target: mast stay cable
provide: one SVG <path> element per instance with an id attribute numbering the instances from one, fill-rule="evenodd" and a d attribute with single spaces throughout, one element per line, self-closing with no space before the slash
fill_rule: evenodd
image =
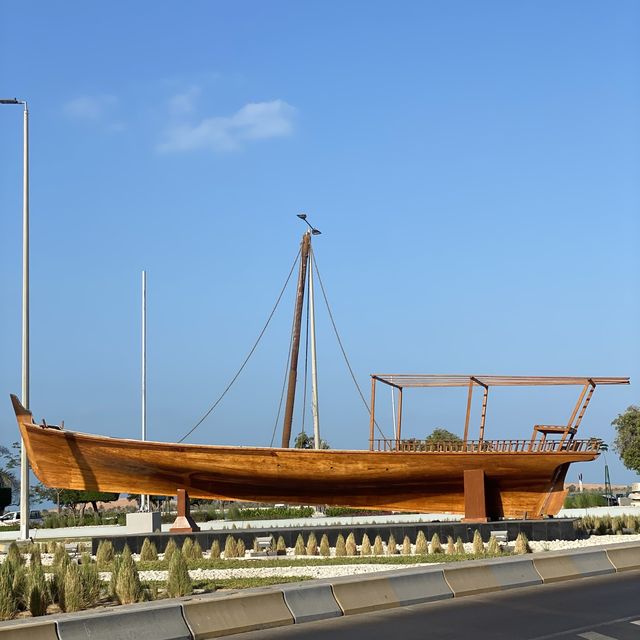
<path id="1" fill-rule="evenodd" d="M 371 410 L 366 400 L 358 383 L 344 348 L 329 304 L 325 290 L 315 257 L 315 253 L 311 249 L 310 253 L 312 262 L 316 272 L 330 320 L 340 348 L 346 364 L 352 379 L 369 415 L 371 415 Z M 374 420 L 375 425 L 383 439 L 387 438 L 375 419 Z"/>
<path id="2" fill-rule="evenodd" d="M 182 442 L 188 437 L 200 426 L 219 404 L 236 381 L 245 367 L 251 357 L 255 351 L 259 343 L 270 323 L 281 300 L 300 256 L 300 249 L 297 254 L 284 284 L 272 309 L 263 328 L 262 329 L 248 354 L 238 370 L 219 397 L 200 419 L 178 442 Z"/>

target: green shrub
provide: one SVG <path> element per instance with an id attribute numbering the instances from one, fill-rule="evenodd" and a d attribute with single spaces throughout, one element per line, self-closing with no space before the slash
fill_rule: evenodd
<path id="1" fill-rule="evenodd" d="M 119 569 L 115 586 L 116 595 L 119 601 L 123 604 L 130 604 L 139 601 L 142 594 L 142 590 L 138 572 L 128 546 L 125 545 L 121 558 L 121 563 Z M 174 553 L 178 553 L 177 548 Z"/>
<path id="2" fill-rule="evenodd" d="M 14 618 L 18 612 L 18 604 L 14 595 L 13 588 L 13 569 L 6 560 L 0 567 L 0 620 L 8 620 Z"/>
<path id="3" fill-rule="evenodd" d="M 300 533 L 297 537 L 295 545 L 294 552 L 296 556 L 301 556 L 306 555 L 306 549 L 303 538 Z"/>
<path id="4" fill-rule="evenodd" d="M 171 597 L 180 597 L 188 595 L 192 593 L 192 582 L 188 572 L 187 563 L 182 553 L 178 550 L 175 551 L 169 564 L 169 568 L 167 584 L 167 594 Z"/>
<path id="5" fill-rule="evenodd" d="M 446 554 L 449 555 L 453 555 L 456 553 L 455 548 L 455 544 L 453 538 L 454 537 L 448 536 L 447 541 Z"/>
<path id="6" fill-rule="evenodd" d="M 83 608 L 90 608 L 95 607 L 100 598 L 101 588 L 101 582 L 97 564 L 92 562 L 90 554 L 84 553 L 82 555 L 80 569 L 82 588 L 82 592 Z"/>
<path id="7" fill-rule="evenodd" d="M 234 536 L 228 535 L 225 541 L 224 556 L 225 559 L 233 558 L 237 558 L 237 546 Z"/>
<path id="8" fill-rule="evenodd" d="M 485 551 L 484 544 L 480 532 L 475 529 L 473 539 L 473 555 L 483 555 Z"/>
<path id="9" fill-rule="evenodd" d="M 350 532 L 346 539 L 345 546 L 347 556 L 357 556 L 357 547 L 354 533 Z"/>
<path id="10" fill-rule="evenodd" d="M 182 548 L 182 554 L 186 560 L 192 559 L 193 540 L 190 538 L 186 538 L 183 543 Z"/>
<path id="11" fill-rule="evenodd" d="M 383 555 L 384 551 L 381 535 L 377 535 L 374 541 L 372 552 L 374 556 L 379 556 Z"/>
<path id="12" fill-rule="evenodd" d="M 387 544 L 387 555 L 396 555 L 398 551 L 397 550 L 397 544 L 395 538 L 393 534 L 390 534 Z"/>
<path id="13" fill-rule="evenodd" d="M 335 557 L 345 557 L 347 554 L 345 540 L 342 534 L 338 534 L 336 542 L 335 551 Z"/>
<path id="14" fill-rule="evenodd" d="M 177 545 L 173 537 L 171 537 L 166 545 L 164 553 L 164 561 L 170 562 L 171 558 L 173 554 L 177 549 Z"/>
<path id="15" fill-rule="evenodd" d="M 363 536 L 362 540 L 361 549 L 361 555 L 363 556 L 367 556 L 371 555 L 372 551 L 370 540 L 366 532 Z"/>
<path id="16" fill-rule="evenodd" d="M 330 557 L 330 547 L 328 537 L 325 533 L 322 537 L 320 543 L 319 552 L 322 557 Z"/>
<path id="17" fill-rule="evenodd" d="M 220 558 L 221 553 L 220 544 L 218 539 L 214 539 L 210 550 L 210 558 L 212 559 L 216 559 Z"/>
<path id="18" fill-rule="evenodd" d="M 318 545 L 316 537 L 314 532 L 311 532 L 308 537 L 306 548 L 307 555 L 312 556 L 316 556 L 318 553 Z"/>
<path id="19" fill-rule="evenodd" d="M 113 546 L 110 540 L 102 540 L 99 544 L 97 549 L 96 556 L 96 561 L 99 567 L 105 567 L 113 561 L 115 554 Z"/>
<path id="20" fill-rule="evenodd" d="M 25 564 L 17 544 L 15 542 L 11 542 L 9 546 L 5 562 L 10 564 L 14 569 Z"/>
<path id="21" fill-rule="evenodd" d="M 72 563 L 67 567 L 64 579 L 64 610 L 67 612 L 74 612 L 82 610 L 83 606 L 83 592 L 82 583 L 79 566 Z"/>
<path id="22" fill-rule="evenodd" d="M 141 549 L 140 556 L 140 560 L 144 562 L 155 561 L 159 558 L 158 557 L 157 550 L 155 544 L 151 542 L 149 538 L 145 538 Z"/>
<path id="23" fill-rule="evenodd" d="M 431 540 L 430 551 L 431 554 L 438 554 L 443 552 L 443 551 L 439 536 L 437 533 L 434 533 Z"/>
<path id="24" fill-rule="evenodd" d="M 520 531 L 516 539 L 514 550 L 514 554 L 524 554 L 531 553 L 531 549 L 528 542 L 527 535 Z"/>
<path id="25" fill-rule="evenodd" d="M 426 555 L 428 552 L 428 544 L 424 532 L 421 530 L 417 533 L 416 542 L 415 555 Z"/>
<path id="26" fill-rule="evenodd" d="M 37 562 L 31 564 L 30 568 L 28 586 L 28 609 L 33 617 L 45 615 L 48 603 L 48 597 L 49 591 L 42 564 Z"/>

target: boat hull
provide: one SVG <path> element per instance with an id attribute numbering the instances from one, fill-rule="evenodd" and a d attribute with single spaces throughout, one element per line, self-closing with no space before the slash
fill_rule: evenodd
<path id="1" fill-rule="evenodd" d="M 377 510 L 465 513 L 464 471 L 481 469 L 484 473 L 487 514 L 492 518 L 516 518 L 555 515 L 561 507 L 565 495 L 564 480 L 570 463 L 593 460 L 597 455 L 595 451 L 517 452 L 428 452 L 337 450 L 310 450 L 190 445 L 110 438 L 33 425 L 30 415 L 18 419 L 33 470 L 41 482 L 48 487 L 174 496 L 178 489 L 185 489 L 190 496 L 210 499 L 338 505 Z"/>

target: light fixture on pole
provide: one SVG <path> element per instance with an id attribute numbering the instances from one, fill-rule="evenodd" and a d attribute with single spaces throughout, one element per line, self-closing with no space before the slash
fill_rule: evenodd
<path id="1" fill-rule="evenodd" d="M 312 235 L 320 235 L 321 233 L 322 232 L 315 228 L 308 222 L 307 218 L 307 214 L 303 213 L 297 214 L 297 216 L 307 224 L 311 230 Z"/>
<path id="2" fill-rule="evenodd" d="M 26 100 L 11 99 L 0 99 L 0 104 L 11 105 L 23 105 L 24 109 L 23 140 L 23 264 L 22 331 L 22 385 L 21 400 L 24 407 L 28 409 L 30 404 L 29 397 L 29 175 L 28 108 Z M 25 541 L 29 536 L 29 466 L 26 448 L 23 440 L 21 437 L 20 503 L 20 538 Z"/>

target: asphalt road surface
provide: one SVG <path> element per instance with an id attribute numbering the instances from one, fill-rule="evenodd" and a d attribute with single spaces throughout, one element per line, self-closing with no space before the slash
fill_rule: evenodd
<path id="1" fill-rule="evenodd" d="M 626 573 L 580 579 L 557 584 L 548 584 L 395 609 L 236 635 L 233 640 L 257 640 L 298 638 L 308 640 L 369 640 L 380 639 L 403 640 L 423 639 L 522 640 L 640 640 L 640 570 Z"/>

